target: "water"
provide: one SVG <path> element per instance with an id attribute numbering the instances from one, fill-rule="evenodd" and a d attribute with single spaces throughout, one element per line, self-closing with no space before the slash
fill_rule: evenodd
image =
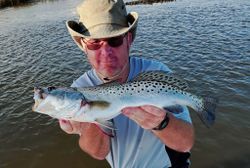
<path id="1" fill-rule="evenodd" d="M 192 153 L 192 168 L 219 168 L 250 167 L 250 96 L 250 0 L 235 1 L 231 0 L 222 1 L 218 0 L 207 1 L 203 0 L 180 0 L 175 2 L 161 4 L 133 6 L 128 7 L 128 11 L 137 11 L 140 15 L 139 25 L 135 42 L 130 54 L 159 60 L 165 63 L 181 77 L 187 80 L 193 91 L 198 94 L 215 96 L 220 98 L 216 123 L 211 129 L 205 128 L 196 116 L 191 113 L 196 131 L 196 141 Z M 57 121 L 46 116 L 31 112 L 34 82 L 44 85 L 68 86 L 80 75 L 89 68 L 86 59 L 71 39 L 65 27 L 65 20 L 77 20 L 75 6 L 81 1 L 67 0 L 42 3 L 20 8 L 7 8 L 0 11 L 0 143 L 0 168 L 13 168 L 72 167 L 76 168 L 91 167 L 108 167 L 107 162 L 93 160 L 78 148 L 78 135 L 66 135 L 59 127 Z"/>

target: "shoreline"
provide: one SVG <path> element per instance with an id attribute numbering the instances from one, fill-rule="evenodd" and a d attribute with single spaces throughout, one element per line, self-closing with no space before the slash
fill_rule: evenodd
<path id="1" fill-rule="evenodd" d="M 41 2 L 56 1 L 54 0 L 0 0 L 0 9 L 3 9 L 9 7 L 19 7 L 29 5 L 40 2 Z"/>
<path id="2" fill-rule="evenodd" d="M 0 9 L 2 9 L 8 7 L 12 7 L 21 6 L 35 2 L 37 1 L 31 0 L 0 0 Z"/>
<path id="3" fill-rule="evenodd" d="M 0 9 L 6 8 L 9 7 L 16 7 L 23 6 L 35 3 L 41 2 L 56 1 L 54 0 L 0 0 Z M 133 5 L 148 4 L 159 3 L 170 2 L 177 1 L 175 0 L 133 0 L 129 2 L 125 2 L 126 5 Z"/>
<path id="4" fill-rule="evenodd" d="M 147 4 L 151 5 L 155 3 L 159 3 L 172 2 L 177 0 L 132 0 L 134 1 L 126 2 L 124 3 L 127 5 L 134 5 Z"/>

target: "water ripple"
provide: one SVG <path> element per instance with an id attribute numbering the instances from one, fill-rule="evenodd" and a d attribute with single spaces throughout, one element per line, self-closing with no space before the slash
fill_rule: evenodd
<path id="1" fill-rule="evenodd" d="M 250 28 L 250 4 L 248 0 L 242 0 L 235 2 L 231 0 L 221 1 L 194 0 L 190 1 L 183 0 L 170 3 L 150 5 L 141 5 L 128 7 L 128 11 L 138 11 L 140 15 L 139 25 L 135 42 L 131 52 L 132 55 L 156 59 L 165 63 L 181 77 L 188 81 L 191 90 L 197 94 L 214 96 L 220 98 L 216 126 L 208 131 L 204 128 L 196 116 L 192 116 L 196 131 L 197 138 L 192 160 L 193 167 L 203 167 L 208 158 L 221 167 L 228 167 L 227 160 L 250 150 L 249 145 L 250 118 L 248 114 L 250 110 L 250 89 Z M 35 83 L 45 86 L 49 85 L 68 86 L 80 75 L 89 68 L 85 57 L 74 43 L 66 30 L 65 21 L 69 19 L 77 19 L 74 6 L 80 1 L 63 1 L 41 4 L 24 8 L 12 9 L 12 8 L 1 11 L 0 20 L 0 87 L 1 91 L 0 98 L 0 144 L 7 144 L 0 148 L 0 167 L 30 167 L 45 167 L 44 163 L 50 162 L 58 166 L 65 167 L 67 161 L 78 161 L 80 167 L 84 166 L 83 158 L 94 166 L 96 162 L 94 162 L 85 156 L 82 158 L 75 139 L 61 134 L 57 121 L 48 117 L 31 112 L 32 101 L 32 90 Z M 71 158 L 61 150 L 66 148 L 73 153 Z M 63 157 L 65 162 L 54 159 L 58 155 Z M 246 159 L 242 158 L 242 163 L 250 164 Z M 210 160 L 206 167 L 214 167 Z M 50 148 L 54 149 L 53 157 L 50 153 Z M 43 163 L 38 161 L 43 158 Z M 34 158 L 31 162 L 28 158 Z"/>

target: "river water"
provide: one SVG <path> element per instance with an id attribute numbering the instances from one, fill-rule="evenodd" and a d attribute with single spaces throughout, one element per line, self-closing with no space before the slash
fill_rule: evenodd
<path id="1" fill-rule="evenodd" d="M 137 11 L 140 15 L 139 25 L 135 42 L 131 51 L 132 55 L 156 59 L 165 63 L 181 77 L 188 81 L 191 90 L 197 94 L 219 97 L 220 101 L 217 111 L 216 123 L 212 128 L 208 129 L 202 124 L 196 115 L 192 112 L 192 117 L 196 132 L 195 146 L 192 150 L 192 168 L 221 168 L 250 167 L 250 36 L 250 0 L 235 1 L 231 0 L 180 0 L 175 2 L 149 5 L 128 6 L 128 11 Z M 78 135 L 68 135 L 61 131 L 56 120 L 44 115 L 32 112 L 33 96 L 32 89 L 35 82 L 43 85 L 70 86 L 73 80 L 90 68 L 84 56 L 71 39 L 65 27 L 65 20 L 77 20 L 75 6 L 81 1 L 71 0 L 60 0 L 51 2 L 41 3 L 31 6 L 16 8 L 7 8 L 0 11 L 0 123 L 0 168 L 30 168 L 57 167 L 66 168 L 71 167 L 75 168 L 108 167 L 106 161 L 97 161 L 91 158 L 78 148 Z"/>

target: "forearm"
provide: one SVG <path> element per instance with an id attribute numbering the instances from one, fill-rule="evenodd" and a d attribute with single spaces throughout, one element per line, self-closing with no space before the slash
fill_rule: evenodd
<path id="1" fill-rule="evenodd" d="M 189 151 L 192 147 L 194 143 L 194 130 L 192 124 L 189 123 L 175 117 L 171 114 L 169 112 L 169 122 L 166 128 L 162 130 L 158 131 L 152 131 L 156 136 L 160 138 L 163 143 L 168 146 L 168 147 L 180 152 L 185 152 Z"/>
<path id="2" fill-rule="evenodd" d="M 101 160 L 105 159 L 110 150 L 110 137 L 106 135 L 94 124 L 88 124 L 83 127 L 82 133 L 79 140 L 79 145 L 81 149 L 96 159 Z"/>

